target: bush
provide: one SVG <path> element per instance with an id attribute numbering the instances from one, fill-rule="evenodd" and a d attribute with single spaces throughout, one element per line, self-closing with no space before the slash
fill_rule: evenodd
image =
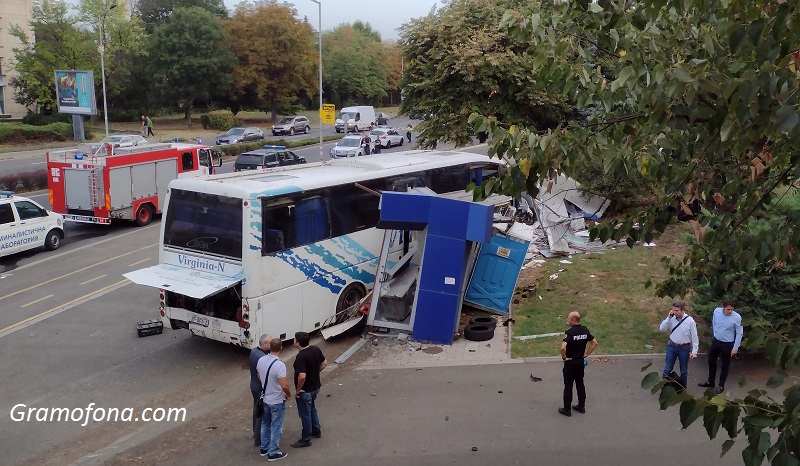
<path id="1" fill-rule="evenodd" d="M 72 115 L 66 114 L 59 114 L 47 115 L 29 112 L 22 118 L 21 123 L 23 124 L 35 126 L 44 126 L 49 124 L 58 122 L 69 123 L 71 124 L 72 119 Z"/>
<path id="2" fill-rule="evenodd" d="M 37 126 L 18 123 L 0 123 L 0 143 L 4 144 L 15 143 L 21 143 L 33 141 L 39 142 L 46 141 L 65 141 L 73 136 L 73 129 L 70 123 L 57 122 L 48 124 L 43 126 Z"/>
<path id="3" fill-rule="evenodd" d="M 233 113 L 229 110 L 216 110 L 208 113 L 209 121 L 209 125 L 211 129 L 222 131 L 226 131 L 235 125 L 235 119 Z"/>
<path id="4" fill-rule="evenodd" d="M 48 175 L 47 170 L 42 169 L 34 172 L 26 172 L 10 174 L 0 177 L 0 189 L 13 191 L 18 193 L 43 189 L 47 189 Z"/>
<path id="5" fill-rule="evenodd" d="M 244 120 L 241 118 L 236 117 L 235 119 L 234 117 L 234 126 L 239 127 L 245 126 L 244 125 Z"/>
<path id="6" fill-rule="evenodd" d="M 203 129 L 209 129 L 211 125 L 210 118 L 208 114 L 202 114 L 200 117 L 200 122 Z"/>

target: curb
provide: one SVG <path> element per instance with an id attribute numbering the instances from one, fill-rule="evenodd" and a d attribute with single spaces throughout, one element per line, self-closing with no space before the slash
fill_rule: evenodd
<path id="1" fill-rule="evenodd" d="M 585 358 L 590 361 L 596 361 L 602 359 L 619 359 L 642 360 L 651 359 L 654 357 L 658 357 L 662 358 L 666 356 L 666 353 L 647 353 L 645 354 L 626 354 L 604 355 L 597 355 L 593 357 Z M 561 356 L 548 356 L 546 357 L 533 357 L 523 358 L 524 362 L 529 363 L 561 361 Z M 702 355 L 706 355 L 706 353 L 697 353 L 698 356 Z"/>

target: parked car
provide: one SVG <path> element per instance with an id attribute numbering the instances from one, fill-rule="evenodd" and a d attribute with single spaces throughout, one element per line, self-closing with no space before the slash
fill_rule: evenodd
<path id="1" fill-rule="evenodd" d="M 283 146 L 264 146 L 264 148 L 242 153 L 238 156 L 234 164 L 234 171 L 240 171 L 262 169 L 272 168 L 306 163 L 306 159 L 288 150 Z"/>
<path id="2" fill-rule="evenodd" d="M 366 153 L 361 143 L 362 136 L 358 135 L 352 135 L 350 136 L 346 136 L 339 140 L 335 146 L 330 151 L 330 158 L 338 158 L 362 156 Z"/>
<path id="3" fill-rule="evenodd" d="M 389 148 L 393 146 L 402 146 L 404 142 L 404 136 L 399 133 L 395 130 L 390 128 L 376 128 L 369 133 L 373 141 L 380 140 L 380 143 L 383 148 Z"/>
<path id="4" fill-rule="evenodd" d="M 264 135 L 262 130 L 256 127 L 235 127 L 230 129 L 224 134 L 216 138 L 216 144 L 219 145 L 234 144 L 255 141 L 264 139 Z"/>
<path id="5" fill-rule="evenodd" d="M 34 201 L 26 197 L 18 196 L 10 191 L 0 191 L 0 256 L 3 256 L 43 246 L 48 250 L 58 249 L 64 236 L 63 224 L 64 220 L 62 215 L 47 210 Z"/>
<path id="6" fill-rule="evenodd" d="M 292 135 L 301 132 L 305 134 L 309 133 L 311 128 L 309 121 L 305 116 L 298 115 L 294 116 L 284 117 L 273 126 L 272 130 L 272 134 L 276 136 L 285 134 Z"/>
<path id="7" fill-rule="evenodd" d="M 99 142 L 102 147 L 106 143 L 111 143 L 115 148 L 122 147 L 131 147 L 150 144 L 148 140 L 140 135 L 135 135 L 126 134 L 122 135 L 116 135 L 108 136 Z"/>
<path id="8" fill-rule="evenodd" d="M 376 115 L 376 121 L 375 121 L 378 126 L 388 125 L 389 120 L 389 116 L 387 114 L 380 112 L 379 111 Z"/>

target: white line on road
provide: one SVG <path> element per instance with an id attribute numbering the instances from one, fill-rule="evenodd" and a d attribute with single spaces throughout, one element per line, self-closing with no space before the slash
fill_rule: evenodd
<path id="1" fill-rule="evenodd" d="M 42 164 L 46 164 L 46 162 L 31 162 L 31 165 Z"/>
<path id="2" fill-rule="evenodd" d="M 49 298 L 53 297 L 53 294 L 49 294 L 51 295 L 46 296 L 28 303 L 20 306 L 23 308 L 24 308 Z"/>
<path id="3" fill-rule="evenodd" d="M 80 283 L 80 285 L 83 285 L 89 283 L 107 276 L 107 274 L 103 274 L 103 275 L 96 277 Z"/>
<path id="4" fill-rule="evenodd" d="M 131 264 L 129 264 L 129 267 L 131 267 L 135 266 L 144 262 L 146 262 L 150 260 L 150 258 L 145 258 L 145 259 L 135 262 Z"/>

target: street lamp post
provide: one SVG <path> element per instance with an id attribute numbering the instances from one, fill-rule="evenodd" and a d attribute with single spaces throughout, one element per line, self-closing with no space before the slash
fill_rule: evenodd
<path id="1" fill-rule="evenodd" d="M 114 3 L 110 5 L 106 5 L 107 9 L 103 13 L 100 18 L 100 42 L 101 64 L 102 87 L 103 97 L 103 105 L 105 129 L 105 136 L 108 137 L 109 131 L 107 108 L 106 86 L 104 62 L 105 42 L 105 38 L 104 21 L 111 10 L 115 8 L 118 4 Z"/>
<path id="2" fill-rule="evenodd" d="M 320 138 L 319 142 L 320 150 L 320 161 L 323 161 L 323 125 L 321 116 L 321 112 L 323 107 L 322 75 L 322 52 L 321 19 L 321 0 L 310 0 L 319 6 L 318 25 L 319 58 L 319 99 L 320 121 Z"/>

